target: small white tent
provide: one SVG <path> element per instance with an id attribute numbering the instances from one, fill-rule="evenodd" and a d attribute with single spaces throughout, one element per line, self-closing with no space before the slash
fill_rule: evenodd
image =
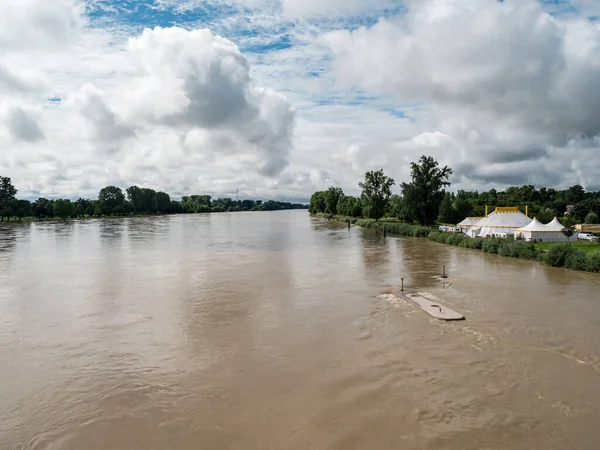
<path id="1" fill-rule="evenodd" d="M 546 231 L 546 226 L 540 222 L 539 222 L 536 217 L 526 226 L 522 228 L 515 230 L 515 238 L 521 237 L 523 240 L 528 241 L 538 242 L 543 240 L 543 236 Z"/>
<path id="2" fill-rule="evenodd" d="M 467 233 L 471 227 L 477 223 L 477 222 L 483 218 L 484 217 L 468 217 L 464 219 L 464 220 L 457 224 L 457 228 L 459 228 L 463 233 Z"/>
<path id="3" fill-rule="evenodd" d="M 576 234 L 569 238 L 562 231 L 565 227 L 560 223 L 556 217 L 551 222 L 545 225 L 540 223 L 536 218 L 528 225 L 525 227 L 516 231 L 525 241 L 540 242 L 564 242 L 578 239 Z"/>
<path id="4" fill-rule="evenodd" d="M 466 234 L 471 237 L 512 237 L 516 229 L 522 228 L 530 223 L 531 219 L 526 215 L 521 212 L 515 207 L 497 207 L 494 211 L 473 225 Z"/>

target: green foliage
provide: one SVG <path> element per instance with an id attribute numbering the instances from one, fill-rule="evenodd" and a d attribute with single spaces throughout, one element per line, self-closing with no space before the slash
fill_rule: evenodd
<path id="1" fill-rule="evenodd" d="M 546 224 L 552 221 L 555 216 L 555 211 L 550 208 L 546 208 L 541 209 L 535 214 L 538 220 L 542 223 Z"/>
<path id="2" fill-rule="evenodd" d="M 370 171 L 365 173 L 365 178 L 364 182 L 360 182 L 359 186 L 362 190 L 361 199 L 363 206 L 363 212 L 364 216 L 377 220 L 384 216 L 391 193 L 391 187 L 396 183 L 393 179 L 385 175 L 382 169 L 375 171 Z"/>
<path id="3" fill-rule="evenodd" d="M 596 253 L 591 253 L 587 255 L 587 265 L 586 270 L 590 272 L 600 272 L 600 252 Z"/>
<path id="4" fill-rule="evenodd" d="M 33 213 L 38 219 L 42 219 L 48 217 L 54 217 L 54 211 L 52 203 L 48 199 L 44 198 L 40 198 L 32 205 Z"/>
<path id="5" fill-rule="evenodd" d="M 483 243 L 482 248 L 484 252 L 491 253 L 498 253 L 501 244 L 503 239 L 501 238 L 486 238 Z"/>
<path id="6" fill-rule="evenodd" d="M 453 173 L 452 169 L 447 166 L 440 168 L 438 162 L 431 157 L 427 156 L 422 156 L 418 163 L 411 163 L 411 183 L 401 183 L 403 196 L 411 213 L 421 225 L 431 225 L 436 221 L 445 192 L 444 188 L 450 185 L 449 181 L 449 176 Z"/>
<path id="7" fill-rule="evenodd" d="M 498 254 L 502 256 L 533 260 L 537 259 L 537 251 L 535 247 L 532 243 L 529 243 L 507 239 L 505 239 L 500 242 L 498 249 Z"/>
<path id="8" fill-rule="evenodd" d="M 123 205 L 125 197 L 122 191 L 119 187 L 113 186 L 108 186 L 101 189 L 98 196 L 98 200 L 103 212 L 106 214 L 113 214 L 116 208 Z"/>
<path id="9" fill-rule="evenodd" d="M 413 237 L 427 237 L 430 232 L 432 231 L 431 228 L 396 222 L 387 222 L 377 221 L 373 219 L 358 219 L 352 222 L 361 227 L 368 228 L 376 228 L 383 231 L 384 226 L 388 234 Z"/>
<path id="10" fill-rule="evenodd" d="M 337 207 L 338 203 L 342 197 L 343 198 L 344 194 L 341 188 L 337 187 L 330 187 L 325 194 L 325 212 L 329 214 L 338 214 Z"/>
<path id="11" fill-rule="evenodd" d="M 573 238 L 571 237 L 575 234 L 575 230 L 576 231 L 574 227 L 566 227 L 562 229 L 562 232 L 565 236 L 568 239 Z"/>
<path id="12" fill-rule="evenodd" d="M 326 192 L 323 191 L 319 191 L 312 194 L 309 204 L 309 213 L 314 214 L 325 213 L 326 209 Z"/>
<path id="13" fill-rule="evenodd" d="M 454 194 L 446 193 L 441 203 L 439 212 L 440 216 L 438 220 L 442 223 L 451 224 L 457 224 L 467 217 L 473 215 L 473 208 L 469 200 L 461 196 L 455 196 Z"/>
<path id="14" fill-rule="evenodd" d="M 355 197 L 349 196 L 344 196 L 339 199 L 337 207 L 337 212 L 339 215 L 351 217 L 361 217 L 362 213 L 362 207 L 359 199 Z"/>
<path id="15" fill-rule="evenodd" d="M 0 220 L 3 220 L 4 216 L 9 217 L 14 214 L 14 207 L 15 197 L 18 191 L 12 184 L 11 179 L 12 178 L 0 176 Z"/>
<path id="16" fill-rule="evenodd" d="M 599 219 L 598 220 L 598 215 L 594 212 L 590 212 L 586 215 L 585 220 L 585 224 L 597 224 Z"/>
<path id="17" fill-rule="evenodd" d="M 75 207 L 71 201 L 67 199 L 59 199 L 54 201 L 54 215 L 62 219 L 70 218 L 74 213 Z"/>
<path id="18" fill-rule="evenodd" d="M 566 256 L 563 268 L 564 267 L 574 270 L 582 271 L 586 271 L 588 267 L 588 260 L 587 255 L 583 252 L 577 249 L 573 249 Z"/>
<path id="19" fill-rule="evenodd" d="M 547 252 L 545 259 L 546 264 L 556 267 L 564 267 L 568 258 L 570 254 L 576 251 L 572 246 L 566 243 L 555 245 Z"/>

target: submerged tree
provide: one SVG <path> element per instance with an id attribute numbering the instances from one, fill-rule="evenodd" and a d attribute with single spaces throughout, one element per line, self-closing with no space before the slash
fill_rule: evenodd
<path id="1" fill-rule="evenodd" d="M 363 204 L 363 212 L 366 217 L 378 220 L 385 214 L 388 201 L 391 196 L 391 187 L 396 183 L 393 179 L 385 175 L 382 169 L 375 171 L 370 171 L 365 173 L 365 181 L 358 184 L 362 191 L 361 199 Z"/>
<path id="2" fill-rule="evenodd" d="M 422 225 L 430 225 L 434 223 L 438 215 L 441 203 L 445 194 L 445 187 L 450 186 L 449 177 L 453 172 L 449 166 L 439 167 L 439 163 L 431 157 L 427 156 L 422 156 L 418 163 L 411 163 L 411 183 L 402 183 L 402 193 L 408 208 L 412 216 Z"/>

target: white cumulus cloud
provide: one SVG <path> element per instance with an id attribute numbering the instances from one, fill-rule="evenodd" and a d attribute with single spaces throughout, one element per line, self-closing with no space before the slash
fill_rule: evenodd
<path id="1" fill-rule="evenodd" d="M 472 170 L 469 176 L 480 174 L 482 180 L 496 181 L 526 182 L 535 160 L 540 173 L 548 173 L 547 182 L 560 182 L 544 164 L 550 157 L 550 148 L 562 148 L 566 159 L 578 159 L 579 155 L 569 143 L 576 138 L 597 136 L 600 131 L 600 27 L 596 23 L 581 19 L 560 19 L 545 13 L 535 0 L 509 0 L 502 2 L 482 0 L 430 0 L 410 3 L 410 11 L 401 17 L 380 20 L 375 26 L 354 31 L 336 31 L 325 36 L 335 56 L 334 68 L 337 79 L 351 86 L 358 86 L 379 95 L 391 94 L 400 102 L 418 102 L 433 112 L 430 133 L 441 132 L 458 142 L 453 151 L 435 153 L 448 161 L 469 162 L 486 168 Z M 507 165 L 501 165 L 503 157 L 523 162 L 521 177 L 506 177 Z M 559 167 L 565 162 L 552 158 L 550 166 Z M 573 182 L 574 171 L 565 170 L 566 178 Z M 582 182 L 590 176 L 583 173 L 578 177 Z"/>

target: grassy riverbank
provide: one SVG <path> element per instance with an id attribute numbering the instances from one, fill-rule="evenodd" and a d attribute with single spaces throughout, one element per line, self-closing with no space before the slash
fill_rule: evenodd
<path id="1" fill-rule="evenodd" d="M 575 248 L 584 252 L 589 253 L 600 252 L 600 243 L 596 242 L 584 241 L 575 241 L 570 243 L 571 247 Z M 548 251 L 558 244 L 556 243 L 542 242 L 534 243 L 534 246 L 538 249 L 545 251 Z"/>
<path id="2" fill-rule="evenodd" d="M 450 233 L 440 232 L 430 228 L 387 220 L 376 221 L 368 219 L 358 219 L 342 216 L 336 216 L 321 214 L 317 214 L 317 216 L 340 222 L 350 223 L 367 228 L 376 228 L 380 230 L 386 229 L 388 233 L 404 236 L 421 237 L 426 237 L 431 241 L 473 249 L 508 257 L 513 257 L 542 262 L 550 266 L 567 268 L 574 270 L 600 273 L 600 245 L 594 243 L 580 242 L 554 244 L 546 243 L 542 245 L 509 239 L 497 238 L 482 239 L 478 238 L 473 239 L 459 233 Z"/>

